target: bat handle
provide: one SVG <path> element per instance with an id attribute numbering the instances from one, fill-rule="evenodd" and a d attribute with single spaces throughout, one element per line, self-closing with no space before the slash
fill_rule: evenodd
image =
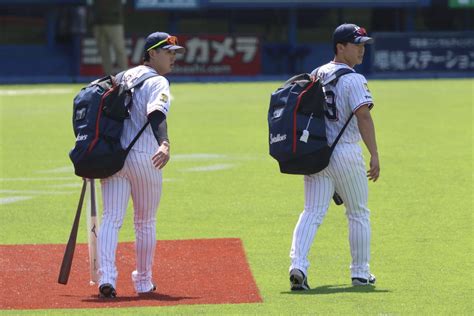
<path id="1" fill-rule="evenodd" d="M 342 199 L 337 192 L 334 192 L 333 199 L 336 205 L 339 205 L 343 204 L 343 200 Z"/>

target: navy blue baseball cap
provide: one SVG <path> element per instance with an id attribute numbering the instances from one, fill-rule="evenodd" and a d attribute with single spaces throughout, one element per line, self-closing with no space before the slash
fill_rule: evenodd
<path id="1" fill-rule="evenodd" d="M 338 43 L 350 43 L 359 44 L 363 43 L 367 44 L 371 44 L 374 42 L 373 38 L 367 36 L 367 33 L 365 29 L 354 24 L 342 24 L 336 28 L 333 34 L 333 41 L 334 47 Z"/>
<path id="2" fill-rule="evenodd" d="M 147 36 L 144 47 L 144 51 L 148 52 L 153 49 L 159 48 L 176 51 L 178 53 L 185 53 L 185 48 L 178 45 L 178 40 L 176 36 L 171 36 L 170 34 L 163 32 L 154 32 Z"/>

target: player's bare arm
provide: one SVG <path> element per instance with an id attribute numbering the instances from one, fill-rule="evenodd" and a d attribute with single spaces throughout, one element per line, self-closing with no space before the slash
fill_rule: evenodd
<path id="1" fill-rule="evenodd" d="M 371 180 L 375 182 L 378 178 L 380 173 L 380 166 L 377 148 L 375 133 L 375 129 L 368 105 L 364 105 L 359 108 L 355 113 L 358 121 L 358 125 L 361 136 L 371 156 L 370 161 L 370 167 L 367 173 L 367 177 Z"/>
<path id="2" fill-rule="evenodd" d="M 166 165 L 170 158 L 170 146 L 169 142 L 165 141 L 163 141 L 159 147 L 157 151 L 153 156 L 152 158 L 153 164 L 157 169 L 162 169 Z"/>

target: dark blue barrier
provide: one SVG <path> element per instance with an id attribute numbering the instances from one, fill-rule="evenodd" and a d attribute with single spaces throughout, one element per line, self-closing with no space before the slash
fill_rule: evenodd
<path id="1" fill-rule="evenodd" d="M 263 74 L 268 75 L 292 75 L 305 72 L 310 72 L 317 67 L 330 61 L 334 58 L 334 54 L 332 44 L 326 44 L 298 45 L 292 48 L 289 44 L 263 44 L 262 59 Z M 366 46 L 366 55 L 364 59 L 364 63 L 354 68 L 359 72 L 368 75 L 370 74 L 371 48 L 370 46 Z"/>
<path id="2" fill-rule="evenodd" d="M 474 77 L 474 40 L 473 31 L 464 33 L 450 33 L 449 37 L 444 34 L 425 33 L 421 35 L 384 33 L 373 34 L 377 42 L 373 45 L 368 45 L 364 64 L 355 67 L 357 71 L 369 77 L 376 78 L 433 78 Z M 4 45 L 0 47 L 0 84 L 55 82 L 61 83 L 78 82 L 87 82 L 96 78 L 84 77 L 78 75 L 79 48 L 73 42 L 68 44 L 57 44 L 53 46 L 43 45 Z M 193 77 L 189 76 L 172 76 L 173 81 L 201 82 L 216 81 L 241 81 L 282 80 L 292 75 L 304 72 L 309 72 L 319 66 L 332 60 L 334 55 L 331 44 L 298 45 L 294 47 L 286 44 L 264 43 L 262 47 L 262 74 L 255 76 L 240 76 L 236 77 L 208 76 Z M 420 62 L 417 69 L 414 62 L 402 64 L 397 62 L 402 58 L 408 59 L 408 52 L 417 52 Z M 428 63 L 428 55 L 431 59 Z"/>
<path id="3" fill-rule="evenodd" d="M 0 51 L 0 68 L 2 77 L 16 77 L 23 76 L 27 77 L 42 76 L 70 76 L 74 74 L 74 66 L 71 62 L 72 48 L 66 45 L 57 45 L 52 49 L 44 45 L 2 45 Z"/>
<path id="4" fill-rule="evenodd" d="M 455 73 L 467 76 L 472 76 L 474 71 L 474 32 L 426 32 L 422 33 L 373 33 L 375 39 L 371 70 L 374 75 L 391 76 L 415 76 L 421 73 L 431 74 L 436 77 L 444 75 L 451 75 Z"/>
<path id="5" fill-rule="evenodd" d="M 280 74 L 291 75 L 304 72 L 309 72 L 321 64 L 329 61 L 333 56 L 331 46 L 327 44 L 311 45 L 297 45 L 294 47 L 288 44 L 274 44 L 264 44 L 262 52 L 262 60 L 263 74 Z"/>

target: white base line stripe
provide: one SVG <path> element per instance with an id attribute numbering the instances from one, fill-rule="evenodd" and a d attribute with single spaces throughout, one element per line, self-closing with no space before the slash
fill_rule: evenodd
<path id="1" fill-rule="evenodd" d="M 200 159 L 200 160 L 219 159 L 224 159 L 228 157 L 225 155 L 220 154 L 202 153 L 195 153 L 193 154 L 176 154 L 171 156 L 172 161 L 173 160 L 180 161 L 192 161 Z"/>
<path id="2" fill-rule="evenodd" d="M 215 171 L 229 169 L 234 167 L 236 165 L 230 164 L 217 164 L 215 165 L 204 166 L 189 168 L 187 169 L 183 169 L 183 171 L 192 172 L 198 172 Z"/>
<path id="3" fill-rule="evenodd" d="M 75 91 L 71 88 L 40 88 L 42 89 L 36 88 L 38 89 L 17 89 L 19 90 L 14 89 L 0 90 L 0 96 L 12 96 L 23 95 L 54 94 L 69 94 L 74 92 Z"/>
<path id="4" fill-rule="evenodd" d="M 47 177 L 27 178 L 0 178 L 0 182 L 20 181 L 24 181 L 28 182 L 33 181 L 49 181 L 66 180 L 70 181 L 76 179 L 79 181 L 81 179 L 78 177 L 70 176 L 72 177 Z"/>
<path id="5" fill-rule="evenodd" d="M 33 197 L 29 196 L 14 196 L 12 197 L 0 198 L 0 205 L 8 204 L 17 202 L 31 199 Z"/>
<path id="6" fill-rule="evenodd" d="M 3 194 L 24 194 L 43 195 L 41 194 L 50 195 L 58 195 L 74 193 L 76 191 L 52 191 L 32 190 L 0 190 L 0 193 Z"/>
<path id="7" fill-rule="evenodd" d="M 54 174 L 60 173 L 64 173 L 73 174 L 74 172 L 74 171 L 73 167 L 69 166 L 65 166 L 67 167 L 61 167 L 53 169 L 47 170 L 40 170 L 35 172 L 38 173 L 45 174 L 50 173 L 56 173 Z"/>

